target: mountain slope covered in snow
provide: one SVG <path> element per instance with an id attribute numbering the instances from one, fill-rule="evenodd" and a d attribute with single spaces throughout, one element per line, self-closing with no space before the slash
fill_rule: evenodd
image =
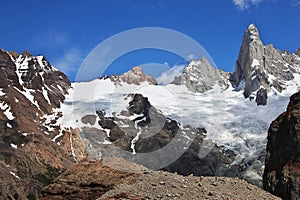
<path id="1" fill-rule="evenodd" d="M 94 147 L 96 143 L 111 145 L 111 141 L 100 139 L 87 139 L 86 134 L 87 127 L 97 131 L 104 131 L 104 134 L 109 134 L 110 130 L 103 128 L 97 123 L 100 119 L 96 115 L 96 110 L 104 110 L 107 117 L 113 117 L 123 112 L 129 104 L 128 94 L 141 94 L 148 99 L 153 106 L 168 118 L 176 120 L 180 126 L 189 125 L 193 127 L 203 127 L 207 132 L 207 138 L 215 142 L 218 146 L 231 151 L 235 153 L 235 159 L 230 165 L 238 167 L 240 176 L 261 186 L 261 178 L 263 170 L 267 140 L 267 132 L 269 125 L 285 108 L 291 95 L 296 92 L 300 83 L 299 64 L 300 56 L 296 53 L 280 52 L 271 45 L 263 46 L 256 25 L 250 25 L 245 33 L 235 72 L 231 76 L 227 73 L 211 67 L 204 57 L 198 61 L 193 61 L 185 68 L 181 77 L 176 77 L 172 84 L 164 86 L 151 84 L 147 82 L 142 82 L 138 84 L 129 84 L 125 82 L 119 85 L 108 79 L 98 79 L 83 83 L 73 83 L 70 93 L 62 107 L 63 116 L 60 123 L 67 127 L 76 127 L 81 129 L 81 137 L 86 138 L 85 142 L 89 153 L 95 158 L 102 154 L 101 149 Z M 94 115 L 96 123 L 91 124 L 83 123 L 82 117 Z M 138 142 L 139 137 L 132 137 L 132 141 Z M 128 126 L 124 124 L 119 127 Z"/>
<path id="2" fill-rule="evenodd" d="M 30 195 L 34 196 L 62 170 L 83 160 L 101 160 L 105 157 L 122 157 L 145 164 L 149 168 L 166 170 L 183 174 L 236 176 L 241 177 L 257 185 L 261 185 L 262 176 L 266 154 L 267 131 L 271 122 L 286 108 L 290 96 L 299 90 L 300 78 L 300 49 L 294 53 L 278 50 L 272 45 L 264 45 L 255 25 L 250 25 L 244 35 L 235 70 L 232 74 L 212 67 L 206 58 L 191 61 L 180 76 L 175 78 L 171 84 L 159 85 L 151 75 L 144 74 L 141 67 L 135 67 L 127 73 L 84 82 L 70 83 L 67 77 L 56 69 L 42 56 L 33 56 L 26 52 L 20 55 L 15 52 L 0 51 L 0 142 L 1 191 L 7 197 L 13 198 L 14 194 L 24 198 Z M 151 158 L 147 164 L 143 159 L 146 154 Z M 176 143 L 173 149 L 167 146 Z M 169 156 L 161 157 L 167 152 Z M 36 187 L 29 187 L 30 183 Z M 174 157 L 172 153 L 178 153 Z"/>

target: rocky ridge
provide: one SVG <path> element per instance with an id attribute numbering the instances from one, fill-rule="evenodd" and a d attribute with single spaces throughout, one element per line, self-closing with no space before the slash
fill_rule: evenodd
<path id="1" fill-rule="evenodd" d="M 229 74 L 217 68 L 213 67 L 205 57 L 203 57 L 199 60 L 194 60 L 190 62 L 188 66 L 184 69 L 181 76 L 177 77 L 175 77 L 174 81 L 172 83 L 177 85 L 182 84 L 186 86 L 189 90 L 193 92 L 197 92 L 201 93 L 209 90 L 213 88 L 213 86 L 217 84 L 218 85 L 224 89 L 224 90 L 228 88 L 230 83 L 228 82 Z"/>
<path id="2" fill-rule="evenodd" d="M 82 151 L 82 155 L 86 155 L 83 144 L 77 134 L 71 129 L 67 130 L 63 130 L 58 126 L 54 125 L 56 120 L 60 117 L 62 113 L 58 113 L 55 117 L 47 122 L 46 116 L 53 114 L 53 110 L 57 109 L 64 100 L 70 86 L 70 82 L 64 74 L 56 69 L 48 62 L 44 56 L 33 56 L 27 51 L 20 55 L 15 52 L 10 52 L 0 49 L 0 106 L 1 110 L 0 115 L 0 166 L 1 170 L 0 177 L 1 182 L 0 193 L 3 198 L 12 199 L 18 199 L 32 198 L 37 195 L 38 191 L 47 184 L 64 169 L 71 166 L 76 163 L 72 155 L 72 142 L 77 143 L 78 151 Z M 60 146 L 52 141 L 57 135 L 61 135 L 60 140 Z"/>
<path id="3" fill-rule="evenodd" d="M 110 78 L 115 84 L 116 85 L 122 85 L 122 81 L 123 82 L 130 84 L 134 84 L 139 85 L 143 82 L 147 82 L 154 85 L 157 85 L 157 82 L 153 76 L 148 74 L 144 74 L 141 66 L 135 66 L 137 67 L 133 67 L 130 71 L 123 73 L 125 74 L 109 76 L 104 76 L 105 80 L 106 78 Z"/>
<path id="4" fill-rule="evenodd" d="M 284 199 L 295 199 L 295 200 L 300 198 L 300 165 L 300 126 L 299 122 L 300 116 L 300 92 L 299 92 L 291 96 L 289 105 L 288 106 L 286 112 L 282 113 L 278 118 L 274 120 L 270 126 L 268 133 L 267 156 L 265 164 L 265 169 L 263 179 L 264 188 L 268 191 Z"/>

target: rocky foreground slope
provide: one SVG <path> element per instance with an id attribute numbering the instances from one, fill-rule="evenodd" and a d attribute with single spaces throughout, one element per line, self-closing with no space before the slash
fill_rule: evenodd
<path id="1" fill-rule="evenodd" d="M 97 199 L 101 200 L 118 199 L 128 199 L 132 200 L 151 199 L 242 199 L 262 199 L 275 200 L 280 198 L 274 196 L 251 184 L 236 178 L 212 177 L 181 176 L 176 174 L 159 171 L 152 171 L 139 165 L 128 162 L 122 159 L 115 158 L 113 159 L 105 159 L 101 162 L 96 161 L 88 163 L 82 163 L 68 170 L 55 179 L 53 183 L 44 188 L 40 198 L 41 200 L 84 199 Z"/>
<path id="2" fill-rule="evenodd" d="M 300 198 L 300 120 L 300 92 L 299 92 L 291 96 L 289 105 L 288 106 L 286 112 L 282 113 L 278 118 L 274 120 L 270 126 L 268 134 L 267 156 L 265 165 L 265 169 L 263 178 L 264 188 L 272 193 L 285 199 L 295 199 L 295 200 Z"/>

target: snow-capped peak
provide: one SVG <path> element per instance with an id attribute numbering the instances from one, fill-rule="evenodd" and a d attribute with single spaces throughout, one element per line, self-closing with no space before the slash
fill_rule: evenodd
<path id="1" fill-rule="evenodd" d="M 236 63 L 236 67 L 234 73 L 231 75 L 230 80 L 234 87 L 239 87 L 243 83 L 245 83 L 244 91 L 244 95 L 246 98 L 256 96 L 258 91 L 262 86 L 266 91 L 271 92 L 275 90 L 280 93 L 287 88 L 291 84 L 290 82 L 295 78 L 295 74 L 300 74 L 300 60 L 297 59 L 299 56 L 295 54 L 291 54 L 286 51 L 282 52 L 275 48 L 272 44 L 265 46 L 260 39 L 259 32 L 255 25 L 251 24 L 245 32 L 240 50 L 238 59 Z"/>
<path id="2" fill-rule="evenodd" d="M 212 89 L 214 85 L 218 85 L 225 88 L 228 87 L 227 78 L 228 80 L 228 73 L 225 73 L 224 71 L 217 68 L 213 67 L 205 57 L 203 57 L 199 60 L 195 60 L 191 61 L 189 65 L 183 70 L 182 76 L 178 77 L 177 76 L 173 82 L 173 83 L 178 85 L 183 84 L 185 84 L 188 89 L 193 92 L 199 92 L 201 93 L 206 91 Z"/>

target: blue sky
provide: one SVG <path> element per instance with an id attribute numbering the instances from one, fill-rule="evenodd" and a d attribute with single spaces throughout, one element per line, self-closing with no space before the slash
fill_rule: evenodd
<path id="1" fill-rule="evenodd" d="M 60 0 L 45 1 L 31 0 L 23 1 L 11 0 L 1 2 L 0 12 L 2 16 L 0 38 L 0 48 L 11 51 L 15 50 L 21 52 L 26 49 L 34 55 L 43 54 L 53 65 L 67 74 L 73 82 L 80 66 L 86 56 L 100 43 L 111 36 L 130 29 L 145 27 L 161 27 L 171 29 L 183 33 L 195 40 L 204 47 L 219 68 L 229 71 L 233 71 L 241 43 L 244 31 L 250 23 L 255 23 L 259 29 L 264 44 L 274 43 L 275 47 L 293 52 L 300 47 L 300 0 L 90 0 L 82 1 Z M 111 69 L 107 69 L 109 73 L 115 72 L 120 73 L 126 71 L 133 66 L 148 63 L 164 63 L 170 66 L 183 63 L 178 57 L 165 52 L 147 50 L 133 53 L 123 56 L 111 65 Z"/>

